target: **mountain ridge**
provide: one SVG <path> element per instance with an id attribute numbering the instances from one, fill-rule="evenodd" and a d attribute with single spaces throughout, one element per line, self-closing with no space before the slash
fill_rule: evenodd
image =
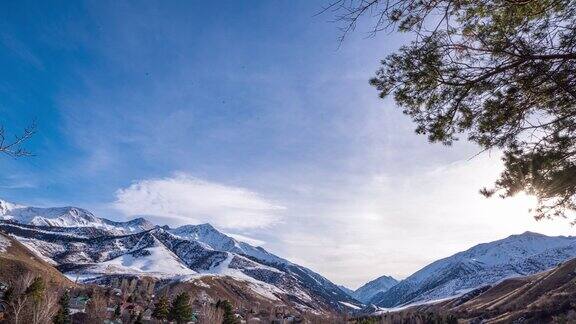
<path id="1" fill-rule="evenodd" d="M 82 208 L 70 206 L 60 207 L 32 207 L 13 203 L 0 199 L 0 220 L 9 221 L 21 224 L 40 226 L 57 227 L 92 227 L 110 231 L 111 234 L 120 234 L 131 233 L 154 228 L 156 225 L 141 217 L 124 222 L 110 220 L 105 218 L 98 217 L 87 210 Z"/>
<path id="2" fill-rule="evenodd" d="M 385 292 L 400 282 L 396 279 L 387 275 L 383 275 L 366 283 L 351 293 L 351 296 L 364 303 L 369 303 L 376 294 Z"/>
<path id="3" fill-rule="evenodd" d="M 576 237 L 570 236 L 558 236 L 554 237 L 532 232 L 511 235 L 503 239 L 486 243 L 482 243 L 448 257 L 435 261 L 419 270 L 387 291 L 375 295 L 370 302 L 380 307 L 388 308 L 446 298 L 454 297 L 483 285 L 491 284 L 510 277 L 526 276 L 552 268 L 559 263 L 576 256 Z"/>
<path id="4" fill-rule="evenodd" d="M 338 310 L 358 307 L 361 302 L 387 308 L 391 308 L 458 296 L 484 285 L 493 284 L 510 277 L 526 276 L 549 269 L 559 263 L 576 256 L 576 237 L 568 236 L 552 237 L 532 232 L 511 235 L 501 240 L 478 244 L 466 250 L 431 263 L 400 282 L 389 276 L 382 276 L 371 281 L 351 293 L 346 287 L 336 285 L 317 273 L 273 254 L 261 247 L 252 245 L 224 234 L 209 223 L 174 227 L 156 225 L 143 218 L 136 218 L 122 223 L 98 217 L 83 208 L 72 207 L 40 208 L 19 205 L 0 200 L 0 229 L 8 233 L 40 257 L 70 277 L 92 280 L 108 276 L 154 276 L 164 280 L 186 281 L 211 276 L 253 283 L 267 297 L 282 295 L 281 300 L 290 300 L 298 307 Z"/>
<path id="5" fill-rule="evenodd" d="M 71 278 L 88 281 L 103 277 L 120 275 L 131 276 L 150 276 L 165 280 L 184 282 L 208 276 L 231 278 L 240 282 L 250 282 L 244 287 L 252 287 L 269 298 L 289 301 L 298 308 L 326 311 L 342 310 L 359 303 L 327 279 L 311 270 L 288 261 L 265 250 L 227 236 L 209 224 L 185 225 L 175 228 L 156 226 L 142 218 L 120 223 L 97 217 L 85 210 L 75 207 L 39 208 L 14 205 L 10 206 L 4 203 L 0 217 L 0 229 L 8 233 L 28 248 Z"/>

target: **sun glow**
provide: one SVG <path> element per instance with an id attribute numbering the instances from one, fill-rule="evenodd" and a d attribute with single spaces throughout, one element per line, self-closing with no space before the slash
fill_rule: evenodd
<path id="1" fill-rule="evenodd" d="M 489 203 L 487 208 L 495 215 L 499 215 L 497 227 L 499 231 L 516 232 L 532 231 L 548 235 L 576 235 L 576 228 L 570 222 L 573 220 L 569 218 L 557 218 L 536 220 L 532 211 L 537 205 L 537 201 L 536 197 L 528 195 L 524 193 L 521 193 L 505 199 L 493 198 L 488 200 L 494 200 Z"/>

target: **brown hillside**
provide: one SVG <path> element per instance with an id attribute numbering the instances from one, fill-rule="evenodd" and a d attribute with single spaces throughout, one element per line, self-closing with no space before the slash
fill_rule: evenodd
<path id="1" fill-rule="evenodd" d="M 73 286 L 74 283 L 61 274 L 58 270 L 37 256 L 21 243 L 0 231 L 0 239 L 8 240 L 10 243 L 5 252 L 0 251 L 0 281 L 5 282 L 9 282 L 28 271 L 32 272 L 35 276 L 41 276 L 46 279 L 47 283 L 60 287 Z"/>
<path id="2" fill-rule="evenodd" d="M 457 298 L 437 303 L 410 307 L 401 311 L 389 313 L 389 316 L 396 316 L 408 318 L 415 318 L 420 315 L 429 313 L 444 315 L 450 314 L 457 318 L 459 323 L 481 323 L 485 324 L 508 323 L 532 323 L 536 324 L 545 323 L 576 323 L 576 259 L 572 259 L 550 270 L 530 276 L 508 279 L 488 288 L 482 288 Z"/>
<path id="3" fill-rule="evenodd" d="M 553 323 L 557 322 L 576 323 L 576 258 L 559 265 L 553 269 L 530 276 L 508 279 L 472 297 L 466 296 L 435 304 L 414 307 L 409 310 L 422 312 L 429 311 L 454 314 L 463 322 L 502 323 L 511 323 L 519 320 L 523 323 Z"/>
<path id="4" fill-rule="evenodd" d="M 576 309 L 576 258 L 562 264 L 554 269 L 531 276 L 506 280 L 476 297 L 453 309 L 453 311 L 473 315 L 478 315 L 482 313 L 495 314 L 485 323 L 505 323 L 521 317 L 528 322 L 540 323 L 552 321 L 555 316 L 562 316 Z"/>
<path id="5" fill-rule="evenodd" d="M 188 282 L 172 282 L 160 288 L 159 294 L 168 292 L 170 294 L 176 294 L 182 291 L 186 291 L 195 296 L 204 296 L 214 301 L 220 300 L 227 300 L 237 307 L 254 308 L 260 311 L 270 311 L 276 309 L 282 309 L 291 314 L 298 313 L 305 313 L 310 312 L 314 309 L 323 313 L 328 314 L 332 312 L 331 308 L 327 305 L 320 305 L 316 302 L 297 299 L 294 296 L 276 293 L 264 292 L 255 287 L 249 282 L 225 276 L 205 276 Z"/>

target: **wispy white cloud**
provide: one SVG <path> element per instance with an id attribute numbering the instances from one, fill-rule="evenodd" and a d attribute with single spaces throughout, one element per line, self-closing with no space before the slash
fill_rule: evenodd
<path id="1" fill-rule="evenodd" d="M 246 188 L 231 186 L 199 179 L 184 173 L 178 173 L 171 177 L 138 181 L 127 187 L 116 192 L 116 200 L 113 206 L 128 216 L 151 216 L 171 224 L 196 224 L 208 222 L 220 228 L 244 229 L 265 227 L 280 221 L 280 212 L 285 208 L 264 198 L 259 194 Z"/>
<path id="2" fill-rule="evenodd" d="M 501 168 L 499 153 L 492 156 L 483 155 L 472 160 L 464 160 L 441 166 L 430 166 L 414 169 L 409 175 L 381 172 L 338 184 L 330 182 L 324 188 L 318 184 L 310 198 L 290 203 L 287 217 L 290 221 L 277 234 L 277 241 L 269 241 L 267 247 L 292 261 L 308 266 L 336 282 L 356 287 L 369 280 L 385 274 L 404 278 L 427 264 L 480 243 L 495 240 L 526 231 L 532 231 L 552 235 L 569 235 L 574 233 L 574 228 L 562 220 L 536 222 L 528 211 L 535 201 L 524 194 L 505 200 L 498 198 L 486 199 L 477 192 L 483 186 L 488 186 L 496 179 Z"/>
<path id="3" fill-rule="evenodd" d="M 36 188 L 38 185 L 37 181 L 32 177 L 27 175 L 19 174 L 8 174 L 6 175 L 0 176 L 0 188 L 7 189 L 23 189 Z"/>

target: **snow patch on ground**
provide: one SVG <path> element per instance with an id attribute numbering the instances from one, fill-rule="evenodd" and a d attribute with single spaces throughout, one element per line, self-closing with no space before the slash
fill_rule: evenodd
<path id="1" fill-rule="evenodd" d="M 284 292 L 278 288 L 272 285 L 259 281 L 253 279 L 249 284 L 248 284 L 252 291 L 268 299 L 273 300 L 280 300 L 276 297 L 275 293 L 286 293 Z"/>
<path id="2" fill-rule="evenodd" d="M 197 273 L 188 268 L 178 260 L 177 256 L 162 246 L 156 246 L 142 250 L 142 252 L 150 254 L 142 256 L 135 256 L 131 253 L 127 253 L 108 261 L 103 262 L 91 269 L 91 271 L 109 274 L 124 273 L 128 273 L 132 274 L 137 273 L 172 275 L 189 275 Z"/>
<path id="3" fill-rule="evenodd" d="M 425 305 L 431 305 L 450 300 L 455 298 L 459 296 L 450 296 L 450 297 L 435 299 L 434 300 L 422 301 L 408 304 L 396 307 L 390 308 L 385 308 L 379 307 L 381 310 L 374 313 L 374 315 L 381 315 L 390 312 L 396 312 L 401 311 L 407 309 L 411 307 Z"/>
<path id="4" fill-rule="evenodd" d="M 362 308 L 360 307 L 350 303 L 339 301 L 339 303 L 341 303 L 343 305 L 353 309 L 358 310 Z"/>

